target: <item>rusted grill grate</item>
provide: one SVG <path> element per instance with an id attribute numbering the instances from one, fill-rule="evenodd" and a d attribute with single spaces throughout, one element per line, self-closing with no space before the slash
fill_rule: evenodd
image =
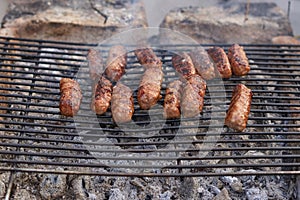
<path id="1" fill-rule="evenodd" d="M 196 176 L 245 175 L 299 174 L 300 146 L 300 46 L 258 45 L 243 45 L 251 62 L 252 71 L 245 77 L 233 77 L 228 80 L 210 82 L 205 101 L 204 110 L 200 118 L 163 121 L 159 107 L 152 109 L 152 114 L 139 110 L 136 100 L 134 120 L 137 128 L 127 126 L 122 129 L 113 123 L 110 112 L 103 116 L 94 117 L 89 108 L 91 90 L 86 59 L 87 50 L 96 44 L 81 44 L 8 38 L 0 37 L 1 66 L 0 71 L 0 171 L 9 171 L 97 175 L 136 176 Z M 233 87 L 239 83 L 245 83 L 254 93 L 250 116 L 247 129 L 242 133 L 235 132 L 224 127 L 221 114 L 225 112 L 229 104 Z M 76 119 L 62 117 L 59 113 L 59 80 L 63 77 L 75 78 L 79 80 L 84 92 L 84 97 L 80 111 Z M 171 54 L 169 50 L 176 51 L 178 46 L 187 50 L 195 46 L 181 44 L 168 47 L 168 50 L 154 50 L 164 63 L 164 79 L 163 88 L 176 77 L 171 65 Z M 137 88 L 142 70 L 132 52 L 128 52 L 127 73 L 123 81 L 133 89 Z M 101 49 L 106 56 L 109 46 L 104 46 Z M 145 134 L 149 133 L 150 137 L 139 137 L 140 132 Z M 228 44 L 221 45 L 227 50 Z M 202 45 L 207 48 L 214 45 Z M 216 109 L 212 109 L 212 104 L 216 105 Z M 224 86 L 225 91 L 219 89 Z M 216 101 L 212 102 L 212 95 Z M 162 106 L 162 100 L 158 103 Z"/>

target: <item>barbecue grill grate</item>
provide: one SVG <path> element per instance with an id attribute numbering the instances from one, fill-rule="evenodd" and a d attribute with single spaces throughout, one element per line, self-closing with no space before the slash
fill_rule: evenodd
<path id="1" fill-rule="evenodd" d="M 209 82 L 210 88 L 207 92 L 203 114 L 197 119 L 170 120 L 165 123 L 160 117 L 161 113 L 159 107 L 153 109 L 153 116 L 150 120 L 148 113 L 139 110 L 135 101 L 136 112 L 134 118 L 142 133 L 160 132 L 150 137 L 143 138 L 133 135 L 140 131 L 128 127 L 121 131 L 112 121 L 110 112 L 91 121 L 89 111 L 90 83 L 88 79 L 86 55 L 89 48 L 97 46 L 94 44 L 84 44 L 0 37 L 0 73 L 0 171 L 7 171 L 73 174 L 119 176 L 195 176 L 250 175 L 299 174 L 300 145 L 300 45 L 243 45 L 250 60 L 252 69 L 246 77 L 233 77 L 221 83 L 217 82 Z M 247 129 L 242 133 L 235 132 L 223 126 L 221 114 L 225 112 L 229 105 L 233 86 L 242 82 L 252 89 L 254 95 Z M 77 78 L 83 88 L 84 96 L 80 112 L 74 119 L 61 116 L 59 112 L 59 82 L 62 77 L 74 78 L 79 70 Z M 128 56 L 128 72 L 124 79 L 125 83 L 133 88 L 137 87 L 142 70 L 132 52 Z M 164 63 L 164 79 L 163 88 L 176 77 L 171 66 L 171 52 L 159 49 L 155 51 Z M 218 110 L 211 110 L 212 103 L 210 98 L 213 94 L 217 101 Z M 190 49 L 195 46 L 181 44 L 180 48 Z M 176 51 L 179 45 L 168 45 L 169 49 Z M 200 148 L 203 143 L 212 144 L 205 148 Z M 206 152 L 207 156 L 199 157 L 199 152 Z M 109 45 L 101 49 L 107 54 Z M 224 82 L 225 92 L 219 90 Z M 228 49 L 229 45 L 223 43 L 224 50 Z M 193 144 L 186 149 L 185 144 Z M 208 128 L 215 130 L 207 133 Z M 206 48 L 214 45 L 202 45 Z M 215 112 L 221 116 L 211 115 Z M 173 147 L 167 147 L 170 142 Z M 163 128 L 158 125 L 165 124 Z M 218 131 L 222 130 L 220 137 Z"/>

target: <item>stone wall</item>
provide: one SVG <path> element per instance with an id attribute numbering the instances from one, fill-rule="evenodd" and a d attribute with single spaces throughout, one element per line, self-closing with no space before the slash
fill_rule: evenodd
<path id="1" fill-rule="evenodd" d="M 269 43 L 273 37 L 281 35 L 293 35 L 292 28 L 285 12 L 282 11 L 276 4 L 263 2 L 259 3 L 250 3 L 247 9 L 247 4 L 234 1 L 229 1 L 218 6 L 202 8 L 203 7 L 194 7 L 180 8 L 170 11 L 165 17 L 160 26 L 162 28 L 167 28 L 179 31 L 191 37 L 201 43 Z"/>
<path id="2" fill-rule="evenodd" d="M 147 26 L 147 21 L 144 7 L 141 1 L 123 0 L 64 0 L 66 1 L 54 0 L 50 1 L 44 0 L 14 0 L 10 3 L 8 11 L 2 23 L 2 25 L 5 30 L 0 31 L 4 33 L 10 33 L 14 32 L 17 36 L 24 38 L 44 39 L 66 41 L 71 41 L 93 43 L 99 42 L 111 36 L 111 35 L 130 28 Z"/>

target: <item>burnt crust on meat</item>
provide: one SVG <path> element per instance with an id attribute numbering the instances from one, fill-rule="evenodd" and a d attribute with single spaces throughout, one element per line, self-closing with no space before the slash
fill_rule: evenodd
<path id="1" fill-rule="evenodd" d="M 181 111 L 184 117 L 194 117 L 198 115 L 202 112 L 204 103 L 204 99 L 206 88 L 206 83 L 204 79 L 202 79 L 200 75 L 196 74 L 194 74 L 188 78 L 183 88 L 183 91 L 181 101 Z"/>
<path id="2" fill-rule="evenodd" d="M 65 116 L 72 117 L 76 115 L 79 110 L 82 99 L 82 94 L 79 83 L 76 81 L 69 78 L 62 78 L 60 81 L 60 94 L 61 92 L 59 108 L 60 109 L 60 113 Z"/>
<path id="3" fill-rule="evenodd" d="M 244 84 L 239 84 L 234 88 L 230 105 L 226 115 L 225 121 L 225 125 L 226 125 L 231 128 L 241 132 L 246 128 L 251 106 L 252 97 L 253 95 L 251 89 L 247 88 Z"/>
<path id="4" fill-rule="evenodd" d="M 215 64 L 215 72 L 217 77 L 225 78 L 229 78 L 232 76 L 232 72 L 230 63 L 228 58 L 223 48 L 219 47 L 211 47 L 213 48 L 209 48 L 207 51 L 209 55 L 212 59 Z"/>
<path id="5" fill-rule="evenodd" d="M 162 69 L 162 64 L 161 60 L 157 57 L 152 48 L 148 47 L 142 47 L 144 48 L 139 48 L 134 51 L 135 54 L 140 64 L 146 68 L 151 68 L 153 67 Z"/>
<path id="6" fill-rule="evenodd" d="M 196 74 L 196 70 L 192 61 L 191 57 L 185 52 L 180 52 L 182 53 L 175 54 L 173 55 L 172 60 L 172 64 L 175 69 L 183 79 L 187 79 L 192 75 Z"/>
<path id="7" fill-rule="evenodd" d="M 121 45 L 116 45 L 111 47 L 109 52 L 107 61 L 106 65 L 105 74 L 107 78 L 114 82 L 115 82 L 119 81 L 121 77 L 125 74 L 125 68 L 127 64 L 127 53 L 125 47 Z"/>
<path id="8" fill-rule="evenodd" d="M 133 93 L 131 89 L 125 85 L 119 82 L 113 87 L 112 99 L 111 104 L 112 117 L 115 123 L 125 123 L 131 121 L 134 111 Z"/>
<path id="9" fill-rule="evenodd" d="M 169 119 L 180 118 L 181 114 L 180 109 L 180 105 L 182 89 L 182 83 L 180 80 L 176 80 L 168 84 L 164 100 L 164 118 Z"/>
<path id="10" fill-rule="evenodd" d="M 242 76 L 247 74 L 250 70 L 250 66 L 248 60 L 248 59 L 244 50 L 241 46 L 237 44 L 234 44 L 229 48 L 228 53 L 228 58 L 232 68 L 233 73 L 238 76 Z"/>
<path id="11" fill-rule="evenodd" d="M 197 48 L 190 52 L 189 54 L 191 58 L 195 68 L 198 73 L 202 78 L 206 80 L 210 80 L 215 78 L 215 71 L 214 62 L 213 62 L 205 49 L 201 48 Z"/>
<path id="12" fill-rule="evenodd" d="M 162 69 L 155 67 L 151 67 L 153 68 L 147 68 L 144 73 L 142 77 L 140 82 L 137 96 L 139 105 L 141 109 L 145 110 L 149 109 L 156 104 L 159 99 L 161 99 L 161 93 L 160 95 L 161 90 L 161 86 L 163 79 L 163 73 Z"/>
<path id="13" fill-rule="evenodd" d="M 98 81 L 93 87 L 94 87 L 91 105 L 91 108 L 96 114 L 101 115 L 105 113 L 108 109 L 109 108 L 112 96 L 112 82 L 103 76 L 101 76 Z"/>

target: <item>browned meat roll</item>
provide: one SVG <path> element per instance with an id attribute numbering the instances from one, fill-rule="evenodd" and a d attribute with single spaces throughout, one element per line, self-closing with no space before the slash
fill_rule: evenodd
<path id="1" fill-rule="evenodd" d="M 193 62 L 194 66 L 198 73 L 203 79 L 208 80 L 215 78 L 215 71 L 214 64 L 210 57 L 205 49 L 201 48 L 196 48 L 189 54 Z"/>
<path id="2" fill-rule="evenodd" d="M 107 65 L 105 70 L 105 74 L 107 78 L 114 82 L 118 82 L 125 72 L 125 68 L 127 64 L 127 55 L 125 47 L 121 45 L 114 45 L 116 46 L 112 46 L 109 52 L 109 53 L 107 61 Z"/>
<path id="3" fill-rule="evenodd" d="M 169 119 L 176 118 L 180 118 L 181 113 L 180 110 L 181 93 L 182 87 L 182 82 L 178 80 L 176 80 L 168 84 L 166 91 L 164 102 L 164 118 Z"/>
<path id="4" fill-rule="evenodd" d="M 238 84 L 233 91 L 231 102 L 225 119 L 225 124 L 229 127 L 238 131 L 242 131 L 246 128 L 249 114 L 250 113 L 250 109 L 252 98 L 252 91 L 244 85 L 242 84 Z"/>
<path id="5" fill-rule="evenodd" d="M 215 64 L 215 73 L 216 73 L 218 77 L 225 78 L 229 78 L 232 76 L 232 72 L 230 63 L 226 54 L 224 50 L 220 47 L 213 47 L 207 50 L 209 55 L 212 59 Z"/>
<path id="6" fill-rule="evenodd" d="M 87 57 L 89 68 L 90 78 L 94 81 L 100 77 L 104 71 L 103 59 L 100 51 L 99 51 L 95 49 L 90 49 L 87 55 Z"/>
<path id="7" fill-rule="evenodd" d="M 186 52 L 181 52 L 183 53 L 175 54 L 172 58 L 172 64 L 175 69 L 180 75 L 181 76 L 185 79 L 186 79 L 190 76 L 196 74 L 196 71 L 193 63 L 191 58 L 190 57 Z"/>
<path id="8" fill-rule="evenodd" d="M 242 47 L 237 44 L 234 44 L 229 48 L 228 53 L 228 58 L 230 62 L 232 69 L 233 73 L 238 76 L 242 76 L 247 74 L 250 70 L 250 66 L 245 52 Z"/>
<path id="9" fill-rule="evenodd" d="M 154 105 L 158 102 L 157 101 L 161 98 L 160 92 L 161 90 L 161 86 L 163 79 L 163 73 L 161 68 L 153 67 L 146 69 L 141 79 L 139 87 L 137 96 L 139 105 L 140 105 L 140 108 L 145 110 L 149 109 Z"/>
<path id="10" fill-rule="evenodd" d="M 112 94 L 112 83 L 107 79 L 103 76 L 101 76 L 96 84 L 95 83 L 93 95 L 92 97 L 91 108 L 96 114 L 100 115 L 105 113 L 109 107 L 110 105 Z"/>
<path id="11" fill-rule="evenodd" d="M 65 116 L 75 116 L 79 110 L 82 98 L 82 94 L 79 83 L 76 81 L 69 78 L 62 78 L 60 81 L 60 93 L 61 93 L 59 109 L 60 107 L 60 113 Z"/>
<path id="12" fill-rule="evenodd" d="M 194 117 L 200 114 L 202 111 L 204 103 L 204 99 L 206 87 L 206 83 L 198 74 L 194 74 L 188 78 L 183 88 L 183 90 L 181 102 L 181 110 L 184 117 Z"/>
<path id="13" fill-rule="evenodd" d="M 112 116 L 113 120 L 117 123 L 125 123 L 131 121 L 134 111 L 134 106 L 132 90 L 130 88 L 119 82 L 114 86 L 113 90 L 111 106 Z"/>
<path id="14" fill-rule="evenodd" d="M 134 52 L 137 58 L 141 65 L 142 65 L 146 68 L 156 67 L 158 68 L 162 68 L 162 64 L 161 60 L 157 57 L 152 48 L 146 47 L 148 48 L 140 48 L 135 50 Z"/>

